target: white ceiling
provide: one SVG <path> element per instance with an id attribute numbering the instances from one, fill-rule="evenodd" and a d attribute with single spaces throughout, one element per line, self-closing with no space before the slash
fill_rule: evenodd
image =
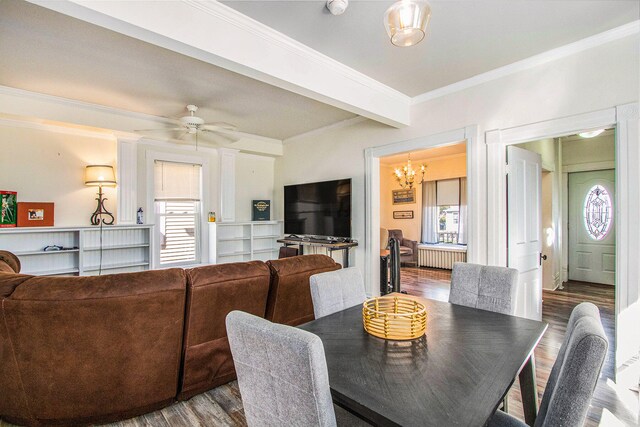
<path id="1" fill-rule="evenodd" d="M 185 104 L 192 103 L 201 107 L 197 114 L 209 122 L 223 121 L 235 124 L 242 131 L 279 139 L 284 139 L 354 117 L 354 114 L 225 69 L 23 1 L 15 0 L 0 0 L 0 85 L 163 117 L 177 117 L 185 114 Z M 336 17 L 330 15 L 324 6 L 326 1 L 225 1 L 227 5 L 381 82 L 412 96 L 417 95 L 638 19 L 640 2 L 612 0 L 498 0 L 432 1 L 433 15 L 427 39 L 416 47 L 402 49 L 391 46 L 382 25 L 382 15 L 392 1 L 351 1 L 346 14 Z M 11 113 L 10 106 L 2 105 L 0 113 Z"/>
<path id="2" fill-rule="evenodd" d="M 383 25 L 384 12 L 393 1 L 377 0 L 373 1 L 351 0 L 344 15 L 334 16 L 325 9 L 325 0 L 277 1 L 234 1 L 222 1 L 232 8 L 320 52 L 410 96 L 418 95 L 616 27 L 640 19 L 640 0 L 432 0 L 432 17 L 426 40 L 412 48 L 397 48 L 390 44 Z"/>
<path id="3" fill-rule="evenodd" d="M 0 85 L 163 117 L 178 117 L 186 114 L 185 105 L 192 103 L 201 107 L 197 114 L 209 122 L 223 121 L 237 125 L 239 130 L 278 139 L 283 139 L 347 119 L 354 118 L 353 114 L 267 84 L 200 61 L 49 10 L 26 2 L 13 0 L 0 0 Z M 11 113 L 10 106 L 1 106 L 0 112 Z"/>
<path id="4" fill-rule="evenodd" d="M 431 160 L 438 158 L 446 157 L 463 154 L 466 154 L 466 143 L 463 142 L 455 144 L 431 148 L 412 152 L 393 155 L 380 158 L 380 163 L 384 165 L 391 166 L 391 165 L 395 166 L 406 163 L 409 155 L 410 153 L 412 162 L 415 165 L 421 162 Z"/>

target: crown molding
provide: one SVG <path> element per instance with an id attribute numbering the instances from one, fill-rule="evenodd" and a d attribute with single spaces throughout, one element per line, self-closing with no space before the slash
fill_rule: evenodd
<path id="1" fill-rule="evenodd" d="M 580 52 L 617 40 L 640 33 L 640 19 L 632 22 L 595 35 L 580 40 L 513 63 L 472 77 L 416 96 L 411 99 L 411 105 L 419 104 L 454 93 L 522 71 L 526 70 L 573 55 Z"/>
<path id="2" fill-rule="evenodd" d="M 282 141 L 284 145 L 285 144 L 298 141 L 310 137 L 317 136 L 324 133 L 332 130 L 336 130 L 348 127 L 368 120 L 366 117 L 359 116 L 344 120 L 315 129 L 287 138 Z"/>
<path id="3" fill-rule="evenodd" d="M 174 125 L 180 122 L 174 119 L 121 109 L 72 99 L 14 88 L 6 86 L 0 86 L 0 95 L 6 95 L 27 98 L 54 104 L 68 106 L 81 109 L 131 118 L 155 122 L 168 125 Z"/>
<path id="4" fill-rule="evenodd" d="M 220 2 L 208 0 L 180 0 L 184 3 L 199 10 L 231 24 L 242 30 L 253 34 L 270 43 L 281 46 L 291 53 L 331 69 L 338 73 L 363 86 L 376 91 L 384 93 L 388 96 L 396 99 L 401 102 L 410 103 L 411 97 L 376 80 L 346 65 L 323 54 L 296 40 L 291 38 L 264 24 L 251 18 Z"/>
<path id="5" fill-rule="evenodd" d="M 111 141 L 116 141 L 117 137 L 112 132 L 99 130 L 92 130 L 73 127 L 64 124 L 46 123 L 19 118 L 12 118 L 0 116 L 0 126 L 6 127 L 23 128 L 44 131 L 64 134 L 97 139 L 101 139 Z"/>

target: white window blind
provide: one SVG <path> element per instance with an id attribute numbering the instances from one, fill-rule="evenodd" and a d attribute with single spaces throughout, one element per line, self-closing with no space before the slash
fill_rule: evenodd
<path id="1" fill-rule="evenodd" d="M 155 161 L 155 200 L 200 200 L 200 187 L 201 165 L 194 164 L 160 161 Z"/>
<path id="2" fill-rule="evenodd" d="M 199 228 L 201 192 L 200 188 L 201 174 L 201 166 L 196 164 L 179 163 L 160 161 L 155 161 L 155 190 L 156 220 L 160 233 L 160 264 L 185 264 L 199 262 L 200 232 Z"/>
<path id="3" fill-rule="evenodd" d="M 437 180 L 437 206 L 444 206 L 459 205 L 460 200 L 459 195 L 459 179 L 450 179 L 446 180 Z"/>

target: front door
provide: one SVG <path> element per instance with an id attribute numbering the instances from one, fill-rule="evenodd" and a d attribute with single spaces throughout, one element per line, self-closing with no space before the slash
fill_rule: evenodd
<path id="1" fill-rule="evenodd" d="M 573 173 L 569 173 L 569 280 L 615 285 L 615 267 L 616 263 L 615 242 L 614 204 L 615 200 L 615 170 L 605 170 Z"/>
<path id="2" fill-rule="evenodd" d="M 541 155 L 536 153 L 513 146 L 507 146 L 508 174 L 507 180 L 508 186 L 508 266 L 517 269 L 519 273 L 519 280 L 516 301 L 516 315 L 536 320 L 540 320 L 542 316 L 542 278 L 541 255 L 542 246 L 541 231 L 542 202 L 541 191 Z"/>

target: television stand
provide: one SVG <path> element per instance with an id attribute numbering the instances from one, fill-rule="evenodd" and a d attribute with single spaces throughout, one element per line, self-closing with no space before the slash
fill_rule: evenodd
<path id="1" fill-rule="evenodd" d="M 331 239 L 310 238 L 295 236 L 288 236 L 276 241 L 286 246 L 298 246 L 300 255 L 304 253 L 304 246 L 315 247 L 322 247 L 328 249 L 330 257 L 334 251 L 342 251 L 343 257 L 343 268 L 349 267 L 349 252 L 350 248 L 358 246 L 358 243 L 353 241 L 345 242 L 336 241 L 340 239 L 329 240 Z"/>

